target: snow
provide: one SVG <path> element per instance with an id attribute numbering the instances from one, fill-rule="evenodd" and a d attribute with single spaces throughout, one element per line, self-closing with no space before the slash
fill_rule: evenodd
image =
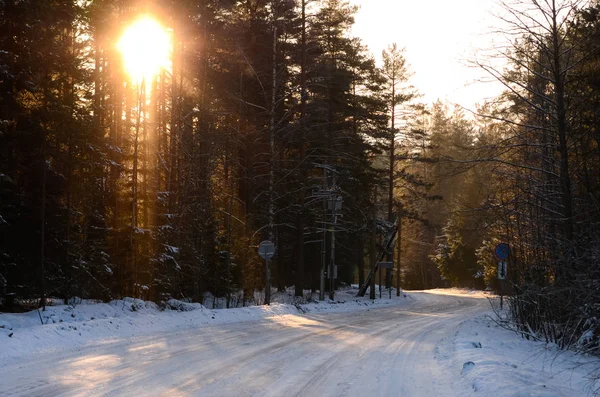
<path id="1" fill-rule="evenodd" d="M 0 395 L 172 395 L 273 396 L 288 395 L 405 396 L 584 397 L 595 387 L 587 375 L 600 366 L 596 359 L 558 351 L 555 346 L 529 341 L 492 321 L 488 299 L 495 297 L 479 291 L 459 289 L 407 292 L 389 299 L 356 298 L 356 286 L 336 292 L 335 301 L 297 303 L 289 291 L 273 294 L 274 299 L 285 303 L 229 309 L 209 309 L 201 304 L 170 300 L 162 307 L 136 299 L 126 299 L 103 303 L 74 299 L 70 305 L 49 306 L 45 312 L 0 315 Z"/>
<path id="2" fill-rule="evenodd" d="M 85 346 L 107 344 L 129 336 L 138 336 L 185 329 L 195 329 L 209 326 L 265 320 L 276 316 L 295 315 L 301 313 L 357 311 L 390 304 L 401 304 L 408 299 L 384 299 L 372 301 L 367 298 L 356 298 L 357 286 L 336 293 L 336 299 L 297 305 L 293 304 L 294 298 L 291 292 L 273 294 L 273 303 L 268 306 L 252 306 L 228 309 L 209 309 L 198 303 L 190 303 L 171 299 L 161 308 L 153 302 L 130 298 L 103 303 L 91 300 L 71 299 L 70 305 L 59 304 L 46 307 L 46 311 L 38 310 L 18 314 L 0 313 L 0 367 L 16 358 L 44 353 L 48 354 Z M 224 298 L 217 300 L 217 307 L 225 307 Z M 276 303 L 286 301 L 291 303 Z"/>
<path id="3" fill-rule="evenodd" d="M 106 303 L 84 303 L 74 306 L 70 305 L 48 306 L 45 312 L 35 311 L 22 314 L 0 313 L 0 367 L 11 359 L 43 353 L 47 354 L 85 346 L 106 344 L 128 337 L 147 335 L 163 332 L 248 321 L 255 321 L 273 316 L 299 313 L 295 306 L 278 304 L 226 310 L 208 310 L 199 304 L 193 304 L 171 300 L 162 312 L 156 304 L 136 299 L 127 298 Z"/>
<path id="4" fill-rule="evenodd" d="M 333 302 L 329 300 L 328 294 L 325 294 L 325 300 L 319 303 L 319 292 L 311 292 L 311 290 L 303 290 L 303 297 L 296 297 L 295 292 L 293 287 L 277 292 L 272 290 L 271 303 L 277 303 L 295 305 L 308 302 L 317 304 L 313 308 L 318 311 L 342 311 L 346 308 L 367 305 L 385 305 L 390 303 L 389 296 L 389 290 L 382 286 L 382 301 L 379 300 L 379 286 L 375 285 L 377 299 L 372 302 L 369 298 L 368 288 L 365 297 L 357 298 L 356 296 L 360 287 L 356 284 L 355 284 L 336 291 Z M 217 298 L 207 292 L 204 296 L 205 306 L 214 309 L 221 309 L 226 308 L 226 297 Z M 246 305 L 259 305 L 263 304 L 265 297 L 263 291 L 255 291 L 253 298 L 250 300 L 247 299 Z M 243 297 L 241 290 L 238 294 L 232 294 L 231 298 L 230 307 L 242 307 Z M 391 287 L 392 302 L 396 299 L 396 289 Z M 356 304 L 340 306 L 330 306 L 340 303 L 349 303 L 353 302 Z"/>
<path id="5" fill-rule="evenodd" d="M 446 295 L 466 297 L 479 298 L 487 298 L 493 296 L 489 292 L 480 290 L 461 288 L 447 288 L 443 289 L 439 288 L 437 289 L 427 290 L 427 293 L 431 294 Z"/>
<path id="6" fill-rule="evenodd" d="M 589 377 L 600 369 L 600 363 L 597 358 L 581 356 L 569 351 L 560 351 L 554 345 L 528 340 L 499 324 L 494 313 L 490 312 L 484 315 L 464 321 L 458 328 L 456 334 L 437 346 L 437 356 L 453 374 L 461 374 L 461 383 L 465 389 L 472 389 L 475 396 L 516 397 L 579 397 L 588 396 L 599 386 Z"/>

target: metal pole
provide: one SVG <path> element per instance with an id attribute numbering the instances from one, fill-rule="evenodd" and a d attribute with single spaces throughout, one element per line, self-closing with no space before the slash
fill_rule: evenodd
<path id="1" fill-rule="evenodd" d="M 331 230 L 331 254 L 329 274 L 329 279 L 330 283 L 329 288 L 329 296 L 332 301 L 334 299 L 335 285 L 334 275 L 335 269 L 335 230 L 337 219 L 337 215 L 335 207 L 336 203 L 334 200 L 333 215 L 334 219 L 333 226 Z"/>
<path id="2" fill-rule="evenodd" d="M 398 238 L 397 239 L 397 268 L 396 275 L 397 291 L 396 296 L 398 297 L 400 296 L 401 274 L 401 254 L 402 234 L 401 236 L 402 228 L 402 207 L 398 214 L 398 230 L 397 234 Z"/>
<path id="3" fill-rule="evenodd" d="M 264 261 L 266 261 L 266 276 L 265 297 L 265 305 L 270 305 L 271 292 L 270 287 L 270 271 L 269 260 L 268 258 Z"/>
<path id="4" fill-rule="evenodd" d="M 325 271 L 326 261 L 325 256 L 326 252 L 326 240 L 325 217 L 325 211 L 323 211 L 323 235 L 321 245 L 321 261 L 320 284 L 320 290 L 319 299 L 324 301 L 325 283 Z"/>
<path id="5" fill-rule="evenodd" d="M 376 297 L 375 282 L 376 273 L 375 275 L 376 267 L 377 256 L 376 249 L 376 219 L 377 213 L 376 206 L 373 207 L 372 221 L 371 228 L 372 226 L 371 235 L 371 246 L 370 248 L 371 252 L 370 259 L 371 263 L 370 284 L 370 289 L 369 296 L 373 301 Z M 377 204 L 377 186 L 375 186 L 373 198 L 373 202 Z"/>
<path id="6" fill-rule="evenodd" d="M 500 310 L 504 309 L 503 308 L 503 304 L 504 286 L 504 280 L 499 280 L 500 298 Z"/>
<path id="7" fill-rule="evenodd" d="M 378 270 L 377 270 L 379 274 L 379 297 L 381 300 L 382 296 L 382 271 L 381 266 L 378 266 Z"/>
<path id="8" fill-rule="evenodd" d="M 326 214 L 327 202 L 325 199 L 323 206 L 323 212 L 322 223 L 323 235 L 321 245 L 321 264 L 320 285 L 320 289 L 319 298 L 322 302 L 324 300 L 325 284 L 326 253 Z M 327 171 L 324 167 L 324 182 L 323 182 L 326 187 L 326 179 Z"/>

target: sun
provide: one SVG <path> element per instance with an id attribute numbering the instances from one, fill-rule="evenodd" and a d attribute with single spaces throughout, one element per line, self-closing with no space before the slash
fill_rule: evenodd
<path id="1" fill-rule="evenodd" d="M 163 69 L 169 69 L 171 62 L 170 58 L 172 52 L 171 37 L 167 29 L 155 20 L 149 17 L 144 17 L 137 20 L 127 27 L 118 43 L 117 47 L 121 53 L 126 71 L 134 81 L 138 82 L 150 80 Z"/>

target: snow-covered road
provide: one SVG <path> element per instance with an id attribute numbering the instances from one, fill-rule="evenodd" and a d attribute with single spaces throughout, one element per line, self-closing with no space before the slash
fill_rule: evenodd
<path id="1" fill-rule="evenodd" d="M 452 337 L 460 322 L 489 308 L 486 299 L 416 293 L 410 293 L 416 301 L 409 305 L 392 305 L 368 310 L 336 313 L 276 316 L 257 322 L 230 324 L 124 339 L 117 342 L 14 362 L 0 369 L 0 396 L 120 395 L 277 396 L 455 396 L 463 394 L 457 374 L 446 372 L 436 358 L 443 339 Z"/>

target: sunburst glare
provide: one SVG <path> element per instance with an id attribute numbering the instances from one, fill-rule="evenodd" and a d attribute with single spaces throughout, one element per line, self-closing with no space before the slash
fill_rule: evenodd
<path id="1" fill-rule="evenodd" d="M 124 32 L 118 44 L 118 48 L 122 55 L 125 69 L 132 79 L 138 83 L 144 80 L 149 81 L 162 69 L 169 69 L 171 63 L 170 59 L 172 50 L 171 39 L 170 35 L 166 28 L 155 20 L 149 17 L 144 17 L 139 19 L 129 26 Z"/>

